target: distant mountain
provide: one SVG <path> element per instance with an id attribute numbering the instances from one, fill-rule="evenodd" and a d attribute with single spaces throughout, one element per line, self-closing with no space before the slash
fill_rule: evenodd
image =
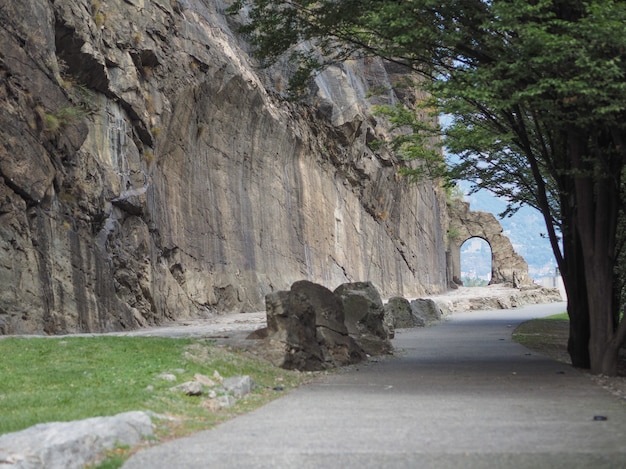
<path id="1" fill-rule="evenodd" d="M 529 266 L 529 274 L 535 280 L 555 274 L 556 262 L 548 239 L 541 234 L 547 232 L 542 216 L 537 210 L 529 207 L 523 207 L 515 214 L 510 217 L 502 218 L 498 215 L 506 209 L 506 202 L 487 191 L 482 190 L 474 194 L 465 196 L 465 200 L 470 203 L 470 209 L 476 211 L 483 211 L 493 213 L 502 225 L 505 234 L 510 240 L 514 247 L 515 251 L 525 259 Z M 481 249 L 474 239 L 465 243 L 461 251 L 461 265 L 462 277 L 483 278 L 490 273 L 490 249 L 484 245 Z M 459 184 L 467 195 L 469 184 Z"/>

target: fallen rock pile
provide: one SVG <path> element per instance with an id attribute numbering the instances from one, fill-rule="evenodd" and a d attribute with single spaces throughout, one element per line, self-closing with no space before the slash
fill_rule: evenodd
<path id="1" fill-rule="evenodd" d="M 384 306 L 377 289 L 369 282 L 356 282 L 343 284 L 332 291 L 321 285 L 305 280 L 294 283 L 289 291 L 278 291 L 266 295 L 267 327 L 253 332 L 248 338 L 261 340 L 258 350 L 276 366 L 305 371 L 315 371 L 358 363 L 370 356 L 389 354 L 394 352 L 390 340 L 394 335 L 395 327 L 412 327 L 423 326 L 441 318 L 441 311 L 435 303 L 429 300 L 415 300 L 411 302 L 400 298 L 394 299 L 392 306 Z"/>

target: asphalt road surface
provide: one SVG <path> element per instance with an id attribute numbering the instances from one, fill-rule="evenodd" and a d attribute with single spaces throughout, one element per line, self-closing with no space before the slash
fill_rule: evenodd
<path id="1" fill-rule="evenodd" d="M 461 313 L 434 327 L 399 331 L 394 340 L 395 356 L 325 376 L 257 410 L 205 431 L 139 452 L 127 461 L 123 468 L 438 468 L 444 469 L 485 468 L 626 468 L 626 405 L 591 381 L 589 377 L 563 364 L 533 353 L 512 341 L 511 334 L 517 324 L 527 319 L 565 311 L 564 302 L 509 310 Z"/>

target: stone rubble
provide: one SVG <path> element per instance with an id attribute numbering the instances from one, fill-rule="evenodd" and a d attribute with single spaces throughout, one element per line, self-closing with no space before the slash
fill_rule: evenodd
<path id="1" fill-rule="evenodd" d="M 424 323 L 424 325 L 431 325 L 441 320 L 443 316 L 443 313 L 440 307 L 431 299 L 420 298 L 410 301 L 410 307 L 413 315 L 418 318 L 419 321 Z"/>
<path id="2" fill-rule="evenodd" d="M 176 375 L 175 375 L 171 373 L 162 373 L 157 376 L 158 380 L 159 379 L 172 382 L 176 381 L 177 379 Z"/>
<path id="3" fill-rule="evenodd" d="M 141 439 L 152 434 L 152 425 L 150 418 L 172 418 L 147 412 L 128 412 L 110 417 L 98 417 L 79 421 L 42 424 L 21 431 L 0 436 L 0 469 L 68 468 L 83 467 L 105 450 L 119 444 L 132 446 L 140 443 Z M 486 288 L 461 288 L 441 297 L 432 297 L 427 301 L 408 300 L 400 297 L 391 298 L 384 307 L 384 321 L 388 324 L 393 323 L 397 328 L 410 327 L 423 327 L 429 320 L 421 316 L 416 304 L 427 305 L 431 312 L 430 318 L 435 320 L 453 311 L 477 309 L 479 305 L 519 305 L 562 300 L 550 289 L 516 289 L 495 285 Z M 254 384 L 249 376 L 223 378 L 216 369 L 211 378 L 201 374 L 194 374 L 194 382 L 202 387 L 202 396 L 208 397 L 198 404 L 210 412 L 234 406 L 238 398 L 253 390 Z M 243 330 L 257 329 L 264 324 L 261 313 L 244 315 L 232 315 L 236 320 L 228 323 L 232 330 Z M 194 323 L 187 328 L 168 327 L 151 331 L 157 335 L 166 335 L 169 330 L 176 338 L 186 334 L 193 336 L 198 327 L 204 336 L 211 332 L 211 325 Z M 328 310 L 317 309 L 324 328 L 333 323 Z M 177 376 L 171 372 L 163 372 L 156 378 L 176 382 Z M 271 335 L 266 328 L 263 334 L 253 334 L 259 342 L 266 342 Z M 325 291 L 321 288 L 301 283 L 300 291 Z M 222 331 L 225 318 L 214 325 Z M 279 318 L 273 318 L 267 315 L 268 324 Z M 309 312 L 317 321 L 314 308 Z M 283 386 L 275 386 L 274 390 L 281 391 Z M 135 333 L 145 336 L 145 331 Z M 173 370 L 181 374 L 185 370 Z M 251 348 L 254 341 L 248 340 Z M 277 337 L 286 338 L 276 332 Z M 341 328 L 335 323 L 334 328 Z"/>
<path id="4" fill-rule="evenodd" d="M 421 327 L 425 326 L 425 321 L 414 314 L 411 304 L 407 299 L 400 297 L 391 297 L 384 307 L 387 320 L 393 324 L 394 329 L 401 329 L 406 328 Z"/>
<path id="5" fill-rule="evenodd" d="M 215 409 L 231 407 L 241 398 L 245 396 L 254 390 L 255 384 L 251 377 L 246 375 L 223 378 L 217 370 L 215 370 L 212 379 L 202 374 L 196 373 L 193 381 L 184 382 L 169 389 L 173 392 L 177 392 L 182 393 L 188 396 L 208 396 L 207 400 L 203 401 L 200 405 L 205 408 Z"/>
<path id="6" fill-rule="evenodd" d="M 236 398 L 240 398 L 251 392 L 254 388 L 254 383 L 250 376 L 246 375 L 242 376 L 238 376 L 224 379 L 223 384 L 224 389 L 232 394 Z"/>
<path id="7" fill-rule="evenodd" d="M 260 339 L 259 347 L 263 355 L 275 365 L 288 369 L 314 371 L 357 363 L 366 359 L 366 353 L 346 328 L 343 304 L 339 296 L 321 285 L 306 281 L 298 281 L 293 284 L 290 291 L 281 291 L 268 294 L 266 300 L 267 329 L 253 333 L 250 337 Z"/>
<path id="8" fill-rule="evenodd" d="M 177 392 L 181 392 L 188 396 L 200 396 L 203 392 L 203 388 L 201 383 L 197 381 L 188 381 L 173 387 L 169 389 Z"/>
<path id="9" fill-rule="evenodd" d="M 199 382 L 200 383 L 204 386 L 210 387 L 214 387 L 218 384 L 215 381 L 208 377 L 199 373 L 195 373 L 194 376 L 195 381 Z"/>
<path id="10" fill-rule="evenodd" d="M 82 468 L 106 450 L 113 448 L 117 445 L 136 446 L 145 438 L 153 435 L 152 417 L 162 419 L 160 415 L 144 412 L 134 411 L 107 417 L 100 417 L 68 422 L 58 422 L 39 424 L 22 431 L 10 433 L 0 436 L 0 469 L 63 469 Z M 230 408 L 254 389 L 255 384 L 251 377 L 247 375 L 222 378 L 217 369 L 214 373 L 215 380 L 201 374 L 194 374 L 194 381 L 185 382 L 171 388 L 171 392 L 180 392 L 189 396 L 208 396 L 199 405 L 209 411 L 213 412 L 223 408 Z M 177 378 L 173 373 L 160 373 L 156 378 L 174 382 Z"/>
<path id="11" fill-rule="evenodd" d="M 450 291 L 444 295 L 432 296 L 428 298 L 436 303 L 445 314 L 467 311 L 478 310 L 504 309 L 520 307 L 531 304 L 540 304 L 565 301 L 558 289 L 541 287 L 536 285 L 522 288 L 513 288 L 504 284 L 495 284 L 484 287 L 463 287 Z"/>
<path id="12" fill-rule="evenodd" d="M 0 436 L 0 469 L 78 469 L 93 461 L 97 455 L 118 445 L 136 446 L 145 438 L 153 435 L 153 427 L 150 416 L 146 412 L 133 411 L 107 417 L 96 417 L 72 422 L 54 422 L 35 425 L 22 431 L 7 434 Z"/>

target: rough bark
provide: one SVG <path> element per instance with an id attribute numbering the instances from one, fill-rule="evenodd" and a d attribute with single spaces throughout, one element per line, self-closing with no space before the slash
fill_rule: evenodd
<path id="1" fill-rule="evenodd" d="M 568 298 L 567 310 L 570 320 L 570 329 L 567 349 L 574 367 L 586 369 L 590 368 L 589 342 L 590 332 L 587 287 L 585 279 L 582 254 L 577 236 L 572 237 L 564 237 L 564 250 L 566 262 L 566 266 L 562 267 L 562 275 Z"/>
<path id="2" fill-rule="evenodd" d="M 580 239 L 584 262 L 584 272 L 587 289 L 590 333 L 589 345 L 590 367 L 592 373 L 612 376 L 617 373 L 618 351 L 619 347 L 615 335 L 617 327 L 613 320 L 615 316 L 614 289 L 617 284 L 615 276 L 616 232 L 620 206 L 620 196 L 619 185 L 621 165 L 607 152 L 593 154 L 588 142 L 590 136 L 576 128 L 570 135 L 569 153 L 575 170 L 574 183 L 576 202 L 576 229 Z M 591 152 L 594 158 L 589 158 Z"/>

